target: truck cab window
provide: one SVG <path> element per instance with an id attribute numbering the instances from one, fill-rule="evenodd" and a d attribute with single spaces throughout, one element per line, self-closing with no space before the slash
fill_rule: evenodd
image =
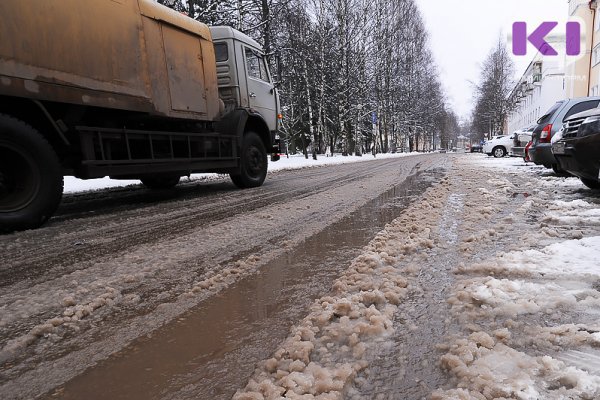
<path id="1" fill-rule="evenodd" d="M 263 57 L 254 51 L 246 47 L 245 52 L 246 64 L 249 76 L 253 78 L 269 82 L 269 79 Z"/>
<path id="2" fill-rule="evenodd" d="M 228 60 L 228 47 L 226 43 L 214 43 L 215 58 L 217 62 L 223 62 Z"/>
<path id="3" fill-rule="evenodd" d="M 266 60 L 264 57 L 260 57 L 259 60 L 260 64 L 261 78 L 263 81 L 270 82 L 269 77 L 267 70 L 266 64 Z"/>

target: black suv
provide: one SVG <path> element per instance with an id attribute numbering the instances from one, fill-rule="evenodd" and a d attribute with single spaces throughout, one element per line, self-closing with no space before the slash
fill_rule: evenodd
<path id="1" fill-rule="evenodd" d="M 558 130 L 560 130 L 565 120 L 572 115 L 594 108 L 598 107 L 600 101 L 600 97 L 585 97 L 581 98 L 570 99 L 557 102 L 537 121 L 537 125 L 532 134 L 532 144 L 528 150 L 530 159 L 536 164 L 551 168 L 556 172 L 560 172 L 560 168 L 557 161 L 552 152 L 551 147 L 551 139 Z"/>
<path id="2" fill-rule="evenodd" d="M 600 189 L 600 109 L 593 109 L 573 115 L 566 119 L 561 131 L 562 139 L 559 140 L 552 144 L 552 150 L 559 163 L 561 168 L 576 176 L 578 176 L 585 185 L 593 189 Z"/>

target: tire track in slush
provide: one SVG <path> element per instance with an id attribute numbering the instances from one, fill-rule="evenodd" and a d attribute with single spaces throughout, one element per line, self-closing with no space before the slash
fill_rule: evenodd
<path id="1" fill-rule="evenodd" d="M 99 399 L 107 397 L 132 400 L 154 398 L 177 399 L 229 399 L 237 388 L 244 385 L 256 362 L 268 356 L 288 333 L 290 325 L 300 319 L 313 298 L 329 291 L 332 283 L 371 238 L 389 222 L 399 216 L 404 208 L 413 201 L 444 173 L 440 171 L 415 175 L 343 219 L 306 240 L 303 246 L 284 256 L 274 259 L 262 268 L 259 274 L 246 278 L 181 316 L 177 321 L 154 332 L 151 338 L 137 340 L 117 355 L 97 365 L 47 396 L 51 398 L 56 395 L 64 399 Z"/>
<path id="2" fill-rule="evenodd" d="M 12 253 L 1 245 L 4 238 L 0 238 L 0 247 L 3 251 L 7 260 L 13 260 L 0 268 L 0 288 L 24 279 L 33 280 L 44 280 L 48 276 L 43 272 L 54 268 L 63 267 L 62 273 L 66 274 L 77 269 L 77 265 L 85 261 L 94 260 L 104 255 L 114 256 L 125 251 L 132 246 L 159 241 L 183 234 L 190 230 L 224 219 L 239 212 L 248 212 L 293 198 L 299 199 L 372 176 L 389 167 L 395 161 L 387 160 L 366 171 L 360 170 L 343 171 L 335 176 L 322 172 L 323 181 L 312 185 L 305 185 L 298 188 L 288 186 L 283 189 L 262 189 L 238 191 L 232 203 L 230 198 L 220 199 L 227 201 L 195 206 L 199 211 L 179 208 L 179 202 L 166 204 L 167 210 L 155 210 L 166 205 L 155 205 L 143 213 L 142 218 L 155 211 L 163 212 L 165 218 L 155 215 L 146 222 L 136 219 L 128 222 L 128 216 L 124 216 L 123 221 L 113 228 L 101 226 L 97 223 L 92 223 L 96 229 L 86 235 L 76 225 L 73 233 L 77 236 L 69 246 L 60 248 L 56 242 L 63 241 L 62 236 L 70 234 L 61 232 L 60 236 L 48 237 L 43 230 L 28 232 L 28 238 L 21 238 L 38 244 L 35 248 L 24 251 L 19 248 Z M 99 236 L 106 242 L 88 247 L 84 244 Z M 287 174 L 282 174 L 271 184 L 276 187 L 281 181 L 285 181 Z M 108 220 L 120 219 L 118 215 L 109 215 Z M 15 260 L 20 253 L 22 257 L 20 261 Z M 70 264 L 73 268 L 64 268 Z"/>
<path id="3" fill-rule="evenodd" d="M 268 249 L 277 247 L 277 237 L 282 237 L 283 231 L 301 238 L 311 234 L 318 223 L 317 231 L 326 228 L 320 224 L 328 224 L 340 219 L 352 208 L 350 201 L 354 200 L 357 207 L 369 198 L 375 198 L 381 191 L 399 184 L 411 173 L 445 165 L 447 157 L 433 155 L 364 163 L 368 168 L 355 169 L 351 166 L 338 166 L 318 169 L 318 173 L 306 176 L 308 171 L 293 171 L 274 174 L 273 184 L 255 191 L 236 192 L 233 198 L 226 196 L 211 204 L 200 204 L 180 210 L 183 203 L 179 201 L 155 205 L 142 209 L 135 208 L 127 210 L 125 219 L 121 219 L 121 213 L 105 214 L 98 217 L 85 216 L 83 231 L 77 218 L 56 224 L 50 228 L 0 238 L 0 246 L 10 250 L 9 254 L 29 254 L 38 258 L 38 269 L 29 273 L 2 266 L 3 278 L 12 279 L 11 283 L 5 283 L 5 302 L 12 292 L 27 293 L 29 289 L 49 281 L 58 281 L 62 273 L 66 278 L 71 271 L 85 272 L 93 264 L 105 260 L 115 263 L 120 254 L 133 251 L 148 244 L 176 243 L 180 235 L 197 236 L 208 226 L 215 224 L 232 225 L 227 214 L 233 212 L 238 217 L 275 206 L 281 210 L 292 208 L 297 214 L 294 218 L 302 223 L 289 229 L 262 231 L 255 241 L 245 240 L 234 247 L 225 242 L 220 252 L 204 253 L 203 258 L 181 262 L 176 269 L 162 273 L 133 287 L 144 299 L 144 309 L 111 308 L 97 312 L 81 325 L 81 332 L 51 346 L 27 348 L 20 359 L 20 365 L 0 365 L 0 381 L 6 382 L 0 388 L 0 393 L 13 389 L 20 395 L 8 397 L 29 397 L 35 393 L 41 393 L 117 351 L 133 339 L 151 332 L 193 306 L 194 302 L 176 304 L 170 309 L 161 309 L 161 290 L 168 290 L 171 296 L 175 296 L 202 272 L 202 259 L 209 260 L 216 257 L 233 261 L 259 245 Z M 0 332 L 2 343 L 59 310 L 48 310 L 10 327 L 4 326 Z M 106 239 L 110 234 L 114 235 L 104 247 L 93 248 L 79 247 L 71 258 L 70 239 L 81 232 L 87 234 L 86 239 Z M 302 212 L 296 206 L 308 202 L 320 201 L 319 212 L 304 208 Z M 343 201 L 329 193 L 361 194 L 355 200 L 347 196 Z M 96 231 L 85 230 L 99 223 L 103 226 Z M 48 268 L 53 259 L 62 264 Z M 204 212 L 186 217 L 185 213 L 193 214 L 200 208 Z M 172 211 L 180 215 L 180 219 L 173 218 Z M 61 370 L 61 365 L 69 367 L 69 371 Z M 215 210 L 228 210 L 213 215 Z M 327 209 L 331 215 L 323 218 Z M 69 349 L 80 349 L 72 354 Z M 10 239 L 16 239 L 13 247 Z M 265 256 L 271 250 L 263 250 Z"/>

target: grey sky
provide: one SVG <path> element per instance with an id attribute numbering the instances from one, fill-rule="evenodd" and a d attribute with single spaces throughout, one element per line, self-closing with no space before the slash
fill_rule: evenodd
<path id="1" fill-rule="evenodd" d="M 501 35 L 505 41 L 514 21 L 524 21 L 534 28 L 544 21 L 557 21 L 564 25 L 568 17 L 568 0 L 417 0 L 430 35 L 431 46 L 441 73 L 441 78 L 451 106 L 460 117 L 466 117 L 470 115 L 473 105 L 472 97 L 473 93 L 471 82 L 477 82 L 480 65 Z M 516 67 L 515 77 L 520 77 L 535 54 L 532 49 L 525 58 L 513 56 Z"/>

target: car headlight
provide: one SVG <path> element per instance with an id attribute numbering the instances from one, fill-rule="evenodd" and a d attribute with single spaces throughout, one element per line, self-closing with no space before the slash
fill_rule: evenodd
<path id="1" fill-rule="evenodd" d="M 581 137 L 590 135 L 600 133 L 600 115 L 596 116 L 591 116 L 585 119 L 580 127 L 578 131 L 578 137 Z"/>

